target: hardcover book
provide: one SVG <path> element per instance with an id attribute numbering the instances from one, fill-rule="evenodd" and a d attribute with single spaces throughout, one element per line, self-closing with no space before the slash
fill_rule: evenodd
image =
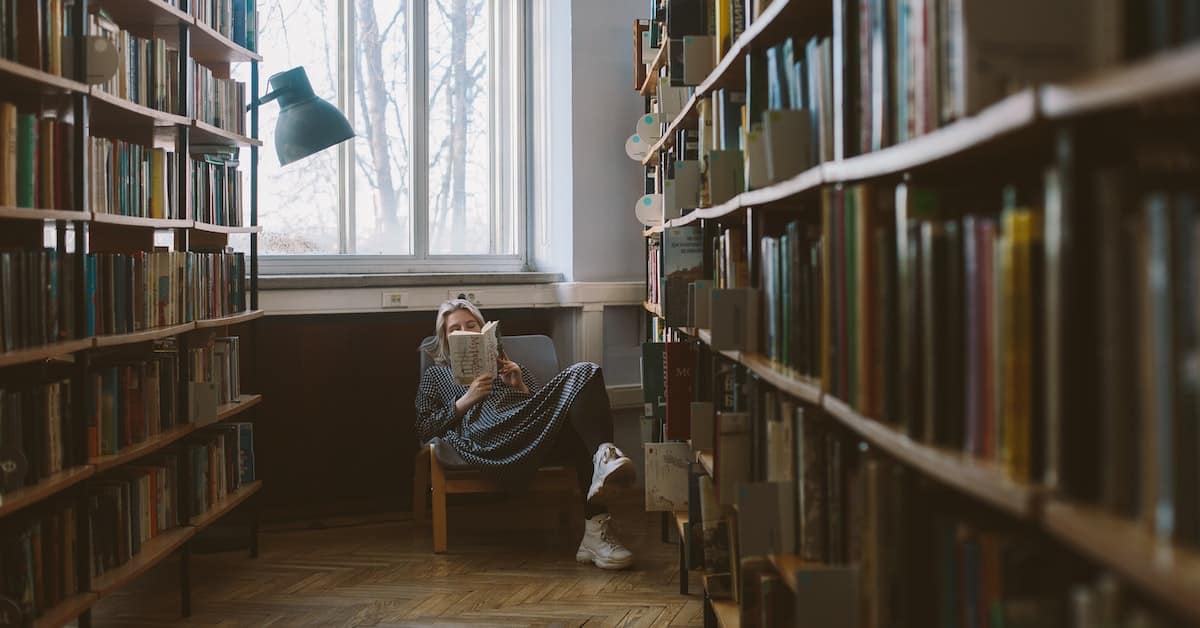
<path id="1" fill-rule="evenodd" d="M 501 351 L 498 321 L 488 321 L 480 331 L 457 330 L 447 335 L 452 371 L 456 381 L 460 384 L 466 386 L 481 375 L 488 375 L 494 378 L 497 374 L 497 361 Z"/>

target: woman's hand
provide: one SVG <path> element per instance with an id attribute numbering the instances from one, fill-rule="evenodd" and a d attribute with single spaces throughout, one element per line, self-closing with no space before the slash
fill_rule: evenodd
<path id="1" fill-rule="evenodd" d="M 455 408 L 457 413 L 461 418 L 473 406 L 489 396 L 493 387 L 493 379 L 490 375 L 484 374 L 478 377 L 470 384 L 466 393 L 455 402 Z"/>
<path id="2" fill-rule="evenodd" d="M 522 393 L 528 394 L 529 390 L 527 386 L 523 381 L 521 367 L 513 361 L 509 360 L 505 357 L 500 357 L 498 360 L 499 367 L 498 372 L 501 379 L 506 385 Z"/>

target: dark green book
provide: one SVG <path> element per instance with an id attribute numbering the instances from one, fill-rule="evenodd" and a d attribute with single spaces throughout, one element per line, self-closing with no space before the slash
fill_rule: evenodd
<path id="1" fill-rule="evenodd" d="M 36 195 L 37 183 L 36 169 L 37 165 L 37 120 L 34 114 L 18 114 L 17 121 L 17 206 L 27 208 L 36 208 L 37 199 Z"/>

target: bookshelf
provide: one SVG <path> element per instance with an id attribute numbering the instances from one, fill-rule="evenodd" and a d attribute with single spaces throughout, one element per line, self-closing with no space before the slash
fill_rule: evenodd
<path id="1" fill-rule="evenodd" d="M 248 333 L 259 318 L 257 283 L 257 163 L 259 147 L 257 115 L 226 130 L 188 112 L 199 110 L 192 82 L 200 71 L 229 77 L 232 63 L 251 63 L 251 83 L 240 91 L 257 91 L 260 56 L 183 9 L 161 0 L 95 0 L 68 4 L 57 23 L 75 35 L 74 76 L 65 76 L 56 64 L 64 49 L 22 32 L 21 46 L 42 46 L 47 55 L 38 68 L 26 64 L 29 48 L 14 48 L 15 59 L 0 59 L 0 116 L 14 115 L 18 137 L 0 128 L 0 143 L 18 157 L 0 175 L 17 176 L 15 189 L 0 181 L 0 281 L 0 352 L 0 455 L 7 468 L 25 469 L 26 478 L 4 476 L 0 489 L 0 550 L 8 560 L 27 560 L 32 578 L 0 577 L 0 596 L 20 599 L 34 590 L 47 603 L 23 610 L 22 623 L 34 626 L 91 625 L 91 608 L 169 557 L 182 553 L 181 601 L 184 615 L 190 612 L 189 544 L 197 533 L 239 509 L 254 517 L 262 480 L 243 479 L 243 455 L 252 472 L 252 424 L 244 421 L 264 397 L 241 392 L 237 333 Z M 87 75 L 82 34 L 123 38 L 125 32 L 169 62 L 143 65 L 146 89 L 135 93 L 136 77 L 103 86 L 74 80 Z M 193 156 L 219 166 L 231 189 L 242 175 L 235 161 L 213 160 L 239 148 L 250 180 L 242 192 L 230 191 L 220 209 L 193 207 Z M 161 483 L 169 489 L 155 530 L 141 530 L 145 540 L 123 549 L 109 545 L 139 513 L 118 497 L 122 490 L 148 504 Z M 129 165 L 127 178 L 115 184 L 94 161 L 105 149 L 102 140 Z M 229 248 L 231 234 L 248 234 L 251 250 L 244 255 Z M 36 150 L 39 158 L 26 162 L 24 150 Z M 23 11 L 28 3 L 0 0 Z M 246 103 L 233 102 L 228 109 L 242 111 Z M 193 489 L 204 482 L 212 495 Z"/>
<path id="2" fill-rule="evenodd" d="M 945 616 L 941 600 L 965 598 L 910 592 L 870 569 L 934 579 L 945 565 L 983 572 L 961 558 L 995 545 L 1032 548 L 1072 567 L 1039 585 L 1046 594 L 1036 605 L 1067 626 L 1118 594 L 1120 616 L 1105 620 L 1166 626 L 1199 621 L 1200 519 L 1189 492 L 1200 480 L 1191 468 L 1191 414 L 1193 389 L 1181 361 L 1196 351 L 1192 328 L 1195 240 L 1177 235 L 1193 228 L 1195 168 L 1162 164 L 1194 163 L 1200 148 L 1192 134 L 1200 85 L 1200 24 L 1187 23 L 1180 33 L 1138 31 L 1141 5 L 1080 3 L 1080 14 L 1126 11 L 1118 22 L 1065 45 L 1087 46 L 1076 60 L 1031 77 L 1015 66 L 1007 88 L 979 99 L 957 91 L 979 79 L 934 74 L 957 51 L 939 40 L 957 27 L 929 34 L 917 21 L 899 25 L 874 5 L 938 12 L 945 3 L 805 0 L 715 4 L 716 14 L 679 20 L 670 34 L 671 11 L 698 12 L 697 5 L 665 0 L 650 23 L 669 42 L 732 31 L 678 113 L 663 120 L 663 134 L 643 159 L 648 193 L 661 193 L 681 161 L 699 160 L 701 207 L 667 207 L 661 225 L 647 226 L 647 343 L 684 344 L 695 363 L 642 371 L 644 389 L 662 391 L 642 435 L 663 435 L 688 426 L 686 403 L 715 405 L 713 439 L 748 415 L 744 473 L 734 483 L 790 482 L 832 500 L 815 515 L 829 527 L 818 559 L 804 542 L 805 506 L 796 507 L 797 550 L 770 553 L 772 567 L 795 594 L 805 567 L 862 566 L 863 626 L 877 626 L 879 604 L 890 595 L 917 596 Z M 711 181 L 719 149 L 734 151 L 740 189 L 715 199 Z M 657 112 L 657 86 L 683 75 L 668 62 L 646 63 L 646 113 Z M 812 127 L 781 126 L 786 139 L 773 144 L 765 121 L 771 111 L 801 109 L 812 116 Z M 920 521 L 922 558 L 893 556 L 898 521 Z M 1086 346 L 1107 343 L 1116 334 L 1133 336 L 1120 344 L 1128 369 L 1119 374 Z M 714 348 L 714 326 L 728 344 L 728 320 L 749 320 L 744 349 Z M 782 501 L 756 505 L 752 515 L 724 504 L 721 525 L 786 509 Z M 745 604 L 709 599 L 710 616 L 748 619 Z M 798 449 L 812 445 L 834 460 L 826 469 L 804 469 Z M 996 31 L 1037 58 L 1039 28 L 1018 33 Z M 1074 322 L 1103 296 L 1111 312 L 1077 330 Z M 709 478 L 722 466 L 719 452 L 694 451 Z M 1116 397 L 1130 403 L 1119 419 L 1100 408 Z M 903 63 L 888 58 L 915 39 L 927 48 L 909 49 Z M 717 306 L 717 290 L 752 294 Z M 932 625 L 937 618 L 912 610 L 910 625 Z M 1013 566 L 979 578 L 1030 576 Z M 988 30 L 966 21 L 961 43 Z M 772 158 L 790 166 L 781 174 L 764 169 Z M 1104 144 L 1114 128 L 1126 129 L 1115 145 Z M 815 472 L 822 486 L 808 487 L 802 479 Z M 1168 378 L 1175 401 L 1159 396 Z M 671 395 L 673 377 L 689 394 Z M 1130 504 L 1130 491 L 1152 495 Z M 1136 464 L 1146 454 L 1159 466 Z"/>

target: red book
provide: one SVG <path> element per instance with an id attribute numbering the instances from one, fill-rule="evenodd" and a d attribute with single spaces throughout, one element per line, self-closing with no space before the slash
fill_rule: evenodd
<path id="1" fill-rule="evenodd" d="M 664 440 L 686 440 L 690 438 L 690 415 L 691 403 L 694 399 L 694 371 L 696 359 L 694 349 L 690 343 L 674 342 L 665 344 L 664 370 L 665 394 L 667 404 Z"/>

